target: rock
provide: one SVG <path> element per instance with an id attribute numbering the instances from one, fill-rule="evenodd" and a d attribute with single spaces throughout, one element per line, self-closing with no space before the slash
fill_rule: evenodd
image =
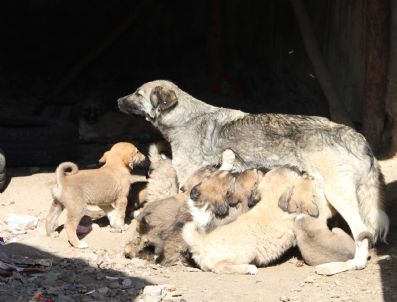
<path id="1" fill-rule="evenodd" d="M 166 295 L 166 285 L 150 285 L 145 287 L 143 291 L 143 298 L 145 302 L 157 302 L 162 300 Z"/>
<path id="2" fill-rule="evenodd" d="M 115 289 L 120 288 L 120 286 L 119 282 L 115 281 L 113 282 L 111 282 L 109 286 L 110 288 Z"/>
<path id="3" fill-rule="evenodd" d="M 280 299 L 281 302 L 286 302 L 290 301 L 290 298 L 286 296 L 281 296 Z"/>
<path id="4" fill-rule="evenodd" d="M 106 295 L 109 291 L 110 289 L 107 287 L 102 287 L 97 289 L 98 293 L 102 295 Z"/>
<path id="5" fill-rule="evenodd" d="M 44 284 L 49 285 L 54 285 L 56 280 L 58 280 L 58 278 L 59 278 L 61 274 L 56 272 L 48 272 L 45 276 L 44 280 Z"/>
<path id="6" fill-rule="evenodd" d="M 67 296 L 63 295 L 60 295 L 58 296 L 56 301 L 61 302 L 74 302 L 75 300 Z"/>
<path id="7" fill-rule="evenodd" d="M 132 286 L 132 282 L 131 279 L 124 279 L 122 283 L 122 287 L 124 288 L 128 288 Z"/>

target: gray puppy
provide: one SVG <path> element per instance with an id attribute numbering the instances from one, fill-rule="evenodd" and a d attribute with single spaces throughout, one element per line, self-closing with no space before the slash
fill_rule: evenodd
<path id="1" fill-rule="evenodd" d="M 389 220 L 383 209 L 383 192 L 384 182 L 377 161 L 364 137 L 350 127 L 334 123 L 324 118 L 293 115 L 273 114 L 250 114 L 240 111 L 212 106 L 196 99 L 171 82 L 162 79 L 144 84 L 133 93 L 118 100 L 119 109 L 125 113 L 142 115 L 156 127 L 171 144 L 173 161 L 180 186 L 192 172 L 203 166 L 220 164 L 223 150 L 230 149 L 236 154 L 235 169 L 241 171 L 250 168 L 264 167 L 269 168 L 282 165 L 294 165 L 306 171 L 320 183 L 330 206 L 340 213 L 349 225 L 357 246 L 354 259 L 341 263 L 322 264 L 318 269 L 318 273 L 331 274 L 353 269 L 361 269 L 366 266 L 370 241 L 380 239 L 385 240 L 389 226 Z M 304 213 L 308 212 L 304 203 L 300 208 Z M 291 211 L 296 210 L 292 204 Z"/>

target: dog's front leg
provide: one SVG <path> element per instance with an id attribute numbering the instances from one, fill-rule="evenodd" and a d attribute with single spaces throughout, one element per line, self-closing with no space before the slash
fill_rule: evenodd
<path id="1" fill-rule="evenodd" d="M 258 271 L 258 269 L 255 265 L 247 264 L 234 264 L 230 262 L 226 261 L 218 263 L 210 270 L 214 272 L 214 273 L 221 274 L 243 274 L 256 275 Z"/>
<path id="2" fill-rule="evenodd" d="M 122 197 L 118 199 L 117 199 L 115 203 L 115 207 L 114 208 L 110 208 L 110 206 L 107 210 L 107 217 L 108 217 L 111 228 L 111 232 L 121 232 L 125 230 L 125 226 L 124 224 L 125 218 L 125 214 L 128 201 L 126 197 Z"/>

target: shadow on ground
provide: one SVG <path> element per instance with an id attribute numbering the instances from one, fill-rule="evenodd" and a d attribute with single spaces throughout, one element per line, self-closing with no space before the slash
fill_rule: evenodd
<path id="1" fill-rule="evenodd" d="M 397 181 L 387 184 L 385 200 L 387 212 L 390 218 L 390 230 L 388 238 L 388 244 L 384 244 L 377 248 L 377 253 L 380 257 L 379 264 L 381 272 L 381 278 L 384 300 L 386 302 L 393 302 L 397 301 L 397 233 L 396 235 L 397 225 L 395 218 L 397 217 Z"/>
<path id="2" fill-rule="evenodd" d="M 32 273 L 15 273 L 6 276 L 5 271 L 0 269 L 0 302 L 44 301 L 46 302 L 59 301 L 63 302 L 78 301 L 133 301 L 142 291 L 145 286 L 151 284 L 147 280 L 133 276 L 129 276 L 114 269 L 91 264 L 88 260 L 80 258 L 61 258 L 33 247 L 17 243 L 11 243 L 6 245 L 0 246 L 0 260 L 12 258 L 17 260 L 26 259 L 27 262 L 40 262 L 40 259 L 51 259 L 52 265 L 46 272 Z"/>

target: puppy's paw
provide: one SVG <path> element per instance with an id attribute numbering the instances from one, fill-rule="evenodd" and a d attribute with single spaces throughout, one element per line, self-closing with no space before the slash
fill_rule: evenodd
<path id="1" fill-rule="evenodd" d="M 59 237 L 59 233 L 54 231 L 54 232 L 51 233 L 46 236 L 48 236 L 52 238 L 54 238 L 54 239 Z"/>
<path id="2" fill-rule="evenodd" d="M 128 226 L 126 225 L 116 225 L 118 226 L 114 226 L 110 228 L 110 232 L 115 233 L 121 233 L 127 230 Z"/>
<path id="3" fill-rule="evenodd" d="M 247 268 L 247 274 L 252 275 L 256 275 L 258 271 L 258 268 L 254 265 L 248 265 Z"/>
<path id="4" fill-rule="evenodd" d="M 83 241 L 80 241 L 78 245 L 76 247 L 80 249 L 83 249 L 88 248 L 88 244 Z"/>

